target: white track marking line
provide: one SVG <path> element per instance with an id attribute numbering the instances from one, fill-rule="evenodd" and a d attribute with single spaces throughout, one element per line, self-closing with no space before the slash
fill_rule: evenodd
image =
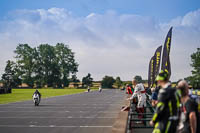
<path id="1" fill-rule="evenodd" d="M 118 117 L 75 117 L 70 116 L 66 117 L 0 117 L 0 119 L 115 119 Z"/>
<path id="2" fill-rule="evenodd" d="M 72 111 L 0 111 L 0 113 L 34 113 L 32 112 L 37 113 L 56 113 L 54 112 L 59 113 L 71 113 L 75 114 L 78 113 L 79 114 L 84 113 L 82 114 L 86 113 L 90 113 L 101 114 L 99 113 L 106 114 L 117 114 L 120 112 L 112 111 L 101 111 L 97 112 L 87 111 L 80 111 L 76 112 Z"/>
<path id="3" fill-rule="evenodd" d="M 49 109 L 53 108 L 54 110 L 54 108 L 59 109 L 72 108 L 106 108 L 106 106 L 104 107 L 87 107 L 89 106 L 85 107 L 84 106 L 80 107 L 73 107 L 67 106 L 69 107 L 65 106 L 67 107 L 42 107 L 39 109 Z M 4 109 L 9 108 L 7 109 L 14 108 L 18 108 L 29 109 L 33 109 L 38 107 L 4 107 Z"/>
<path id="4" fill-rule="evenodd" d="M 42 104 L 42 105 L 49 106 L 47 105 L 52 106 L 81 106 L 92 105 L 96 106 L 95 105 L 101 106 L 110 105 L 122 105 L 119 103 L 120 104 L 116 103 L 112 104 L 114 103 L 107 104 L 101 103 L 97 104 L 99 103 L 89 104 L 67 104 L 69 103 L 61 104 L 44 104 L 46 103 Z M 16 105 L 16 106 L 21 105 L 29 105 L 29 106 L 32 104 L 14 104 L 10 103 L 9 105 L 13 106 Z M 1 105 L 3 106 L 3 104 L 0 104 Z M 5 105 L 5 104 L 4 103 L 4 105 Z"/>
<path id="5" fill-rule="evenodd" d="M 63 126 L 49 125 L 45 126 L 35 125 L 0 125 L 0 127 L 4 127 L 8 128 L 6 127 L 13 128 L 27 128 L 25 127 L 34 128 L 112 128 L 112 126 Z"/>
<path id="6" fill-rule="evenodd" d="M 108 128 L 112 128 L 112 126 L 78 126 L 80 127 L 84 127 L 82 128 L 86 127 L 90 127 L 93 128 L 91 127 L 96 128 L 98 127 L 99 128 L 103 128 L 107 127 Z"/>

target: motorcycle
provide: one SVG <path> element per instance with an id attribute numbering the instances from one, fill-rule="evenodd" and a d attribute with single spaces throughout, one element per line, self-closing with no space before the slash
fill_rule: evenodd
<path id="1" fill-rule="evenodd" d="M 89 91 L 87 92 L 90 92 L 90 88 L 89 85 L 87 90 Z"/>
<path id="2" fill-rule="evenodd" d="M 99 92 L 102 92 L 102 88 L 100 86 L 99 88 Z"/>
<path id="3" fill-rule="evenodd" d="M 34 94 L 33 97 L 33 101 L 35 105 L 35 106 L 39 106 L 40 100 L 39 94 Z"/>

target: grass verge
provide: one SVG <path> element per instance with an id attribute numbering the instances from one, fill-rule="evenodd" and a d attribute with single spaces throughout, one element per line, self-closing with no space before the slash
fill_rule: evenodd
<path id="1" fill-rule="evenodd" d="M 0 97 L 0 104 L 4 104 L 9 103 L 22 101 L 31 100 L 32 98 L 33 92 L 34 94 L 35 89 L 12 89 L 12 93 L 10 94 L 1 94 Z M 54 97 L 55 96 L 68 95 L 72 94 L 81 93 L 87 90 L 85 89 L 38 89 L 41 94 L 42 94 L 42 98 Z"/>

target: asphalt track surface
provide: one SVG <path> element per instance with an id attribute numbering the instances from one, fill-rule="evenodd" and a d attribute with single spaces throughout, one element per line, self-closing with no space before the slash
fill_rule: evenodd
<path id="1" fill-rule="evenodd" d="M 40 106 L 36 107 L 34 106 L 32 101 L 18 102 L 17 103 L 5 104 L 0 105 L 0 133 L 95 133 L 110 133 L 112 129 L 112 126 L 116 119 L 124 101 L 126 97 L 125 92 L 117 90 L 103 90 L 101 93 L 97 91 L 86 93 L 75 94 L 71 95 L 54 97 L 45 99 L 42 99 Z"/>

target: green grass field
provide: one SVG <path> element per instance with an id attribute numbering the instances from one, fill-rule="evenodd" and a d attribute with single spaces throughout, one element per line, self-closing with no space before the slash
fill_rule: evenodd
<path id="1" fill-rule="evenodd" d="M 1 94 L 0 97 L 0 104 L 10 103 L 14 102 L 30 100 L 32 99 L 32 96 L 35 90 L 36 89 L 12 89 L 12 94 Z M 81 93 L 87 90 L 85 89 L 38 89 L 41 94 L 42 94 L 42 98 L 46 98 L 55 96 L 68 95 L 77 93 Z"/>

